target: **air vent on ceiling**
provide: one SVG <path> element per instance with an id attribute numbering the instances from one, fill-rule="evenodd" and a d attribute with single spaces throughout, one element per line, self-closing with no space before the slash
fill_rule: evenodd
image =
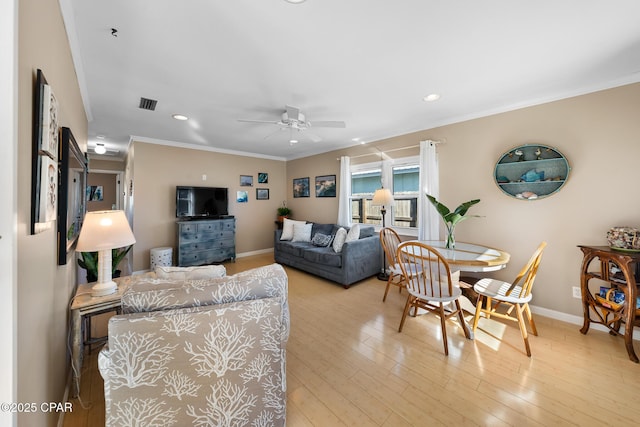
<path id="1" fill-rule="evenodd" d="M 139 108 L 142 109 L 147 110 L 154 111 L 156 107 L 158 101 L 142 97 L 141 96 L 140 101 Z"/>

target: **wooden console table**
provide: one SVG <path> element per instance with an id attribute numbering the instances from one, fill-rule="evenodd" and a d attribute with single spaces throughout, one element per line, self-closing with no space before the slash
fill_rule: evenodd
<path id="1" fill-rule="evenodd" d="M 579 330 L 583 334 L 587 334 L 591 321 L 606 326 L 612 335 L 621 335 L 619 331 L 621 324 L 625 323 L 624 341 L 630 359 L 638 364 L 639 360 L 633 348 L 633 332 L 634 326 L 640 326 L 640 310 L 636 310 L 636 299 L 638 295 L 637 281 L 640 277 L 640 253 L 616 250 L 606 246 L 588 246 L 578 245 L 584 255 L 581 270 L 581 290 L 584 320 L 583 327 Z M 624 292 L 625 301 L 621 308 L 617 310 L 601 303 L 593 296 L 600 288 L 589 290 L 589 283 L 590 279 L 597 279 L 608 283 L 609 287 L 618 289 Z M 600 271 L 589 271 L 590 264 L 598 258 Z"/>

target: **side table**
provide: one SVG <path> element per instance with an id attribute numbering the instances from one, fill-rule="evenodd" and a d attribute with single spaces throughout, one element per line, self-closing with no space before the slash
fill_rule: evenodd
<path id="1" fill-rule="evenodd" d="M 583 335 L 587 333 L 591 322 L 605 325 L 613 335 L 621 335 L 619 331 L 621 324 L 625 323 L 624 340 L 629 359 L 636 363 L 640 362 L 633 348 L 633 332 L 634 326 L 640 326 L 640 316 L 636 307 L 636 302 L 638 294 L 637 281 L 640 277 L 640 253 L 620 251 L 604 246 L 588 246 L 578 245 L 584 255 L 582 263 L 580 276 L 584 323 L 580 331 Z M 612 287 L 624 292 L 625 300 L 621 308 L 615 309 L 607 304 L 603 304 L 594 297 L 593 290 L 588 289 L 591 278 L 606 282 Z M 590 270 L 589 267 L 593 260 L 599 265 L 599 270 Z"/>
<path id="2" fill-rule="evenodd" d="M 79 285 L 70 305 L 70 316 L 71 320 L 70 331 L 71 351 L 72 377 L 72 384 L 71 397 L 77 397 L 80 392 L 80 380 L 84 351 L 84 342 L 82 326 L 84 318 L 89 315 L 94 313 L 111 311 L 118 311 L 121 307 L 121 299 L 122 293 L 127 287 L 130 282 L 130 276 L 118 278 L 113 279 L 118 285 L 118 291 L 112 294 L 98 297 L 91 297 L 91 288 L 94 283 L 84 284 Z"/>

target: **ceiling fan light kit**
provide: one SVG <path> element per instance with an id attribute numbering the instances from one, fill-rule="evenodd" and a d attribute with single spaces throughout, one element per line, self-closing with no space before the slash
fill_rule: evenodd
<path id="1" fill-rule="evenodd" d="M 301 112 L 299 108 L 287 105 L 284 112 L 281 115 L 280 120 L 275 121 L 244 119 L 240 119 L 237 121 L 244 122 L 266 124 L 273 124 L 279 126 L 282 130 L 289 129 L 291 133 L 294 130 L 299 132 L 306 131 L 311 127 L 318 128 L 345 128 L 346 126 L 345 121 L 316 121 L 312 122 L 307 120 L 306 116 Z M 322 140 L 319 136 L 306 132 L 306 135 L 314 142 L 318 142 Z M 297 139 L 290 138 L 289 141 L 291 145 L 298 143 Z"/>

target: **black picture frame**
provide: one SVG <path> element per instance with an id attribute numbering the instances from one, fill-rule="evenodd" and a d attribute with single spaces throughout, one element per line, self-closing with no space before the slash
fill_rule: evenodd
<path id="1" fill-rule="evenodd" d="M 44 88 L 47 83 L 45 76 L 41 70 L 37 68 L 34 86 L 33 118 L 32 139 L 32 161 L 31 194 L 31 211 L 30 234 L 37 234 L 36 225 L 39 221 L 40 203 L 41 171 L 40 144 L 41 132 L 43 125 L 43 110 Z"/>
<path id="2" fill-rule="evenodd" d="M 256 200 L 269 200 L 269 189 L 267 188 L 256 188 Z"/>
<path id="3" fill-rule="evenodd" d="M 336 175 L 325 175 L 321 176 L 315 176 L 315 183 L 316 197 L 336 197 Z"/>
<path id="4" fill-rule="evenodd" d="M 268 173 L 264 172 L 258 172 L 258 177 L 257 182 L 260 184 L 267 184 L 268 182 Z"/>
<path id="5" fill-rule="evenodd" d="M 86 211 L 86 190 L 88 167 L 88 162 L 86 154 L 82 152 L 74 137 L 70 128 L 61 127 L 61 140 L 59 152 L 59 181 L 58 208 L 58 265 L 65 265 L 67 261 L 67 256 L 76 244 Z"/>
<path id="6" fill-rule="evenodd" d="M 310 186 L 309 182 L 310 178 L 308 176 L 303 178 L 297 178 L 293 179 L 293 197 L 295 198 L 306 197 L 310 197 Z"/>

